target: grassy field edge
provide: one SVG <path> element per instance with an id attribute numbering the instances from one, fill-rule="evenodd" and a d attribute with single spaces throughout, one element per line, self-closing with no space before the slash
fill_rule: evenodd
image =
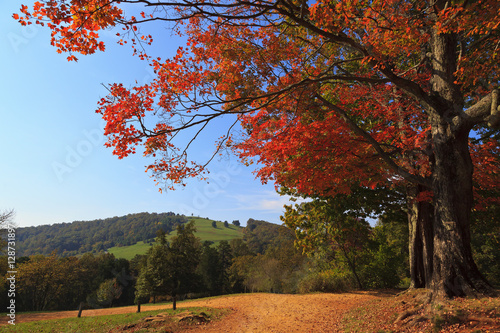
<path id="1" fill-rule="evenodd" d="M 194 220 L 196 229 L 195 236 L 200 238 L 203 241 L 212 241 L 216 245 L 223 240 L 229 241 L 236 238 L 243 238 L 243 227 L 239 227 L 229 223 L 228 227 L 225 227 L 223 222 L 216 221 L 216 229 L 212 225 L 213 220 L 202 218 L 192 218 L 188 221 Z M 117 246 L 107 249 L 108 252 L 113 254 L 117 258 L 123 258 L 129 260 L 133 258 L 137 254 L 145 254 L 152 244 L 140 241 L 135 244 L 128 246 Z M 175 230 L 166 236 L 168 239 L 176 235 Z"/>
<path id="2" fill-rule="evenodd" d="M 0 332 L 31 333 L 31 332 L 42 333 L 56 333 L 60 332 L 83 333 L 89 333 L 122 332 L 135 325 L 139 332 L 156 332 L 161 325 L 161 332 L 170 331 L 174 332 L 183 329 L 190 324 L 180 323 L 176 317 L 180 314 L 184 314 L 188 312 L 194 315 L 204 314 L 212 321 L 219 321 L 231 311 L 224 309 L 219 309 L 202 307 L 184 308 L 178 308 L 177 310 L 167 309 L 148 310 L 148 305 L 142 307 L 141 313 L 131 313 L 91 316 L 78 318 L 76 317 L 25 322 L 14 325 L 4 325 L 0 326 Z M 164 319 L 161 323 L 153 322 L 149 324 L 144 321 L 145 318 L 159 315 L 160 314 L 165 315 Z"/>

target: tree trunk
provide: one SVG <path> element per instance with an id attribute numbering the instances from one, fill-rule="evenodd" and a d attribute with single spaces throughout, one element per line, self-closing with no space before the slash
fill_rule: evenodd
<path id="1" fill-rule="evenodd" d="M 77 317 L 80 318 L 83 310 L 83 307 L 84 303 L 82 302 L 81 301 L 79 305 Z"/>
<path id="2" fill-rule="evenodd" d="M 426 189 L 422 185 L 417 185 L 408 189 L 407 196 L 409 231 L 409 250 L 410 272 L 411 283 L 409 288 L 428 288 L 432 277 L 433 261 L 433 207 L 431 203 L 427 201 L 417 201 L 417 195 Z"/>
<path id="3" fill-rule="evenodd" d="M 473 167 L 468 148 L 468 131 L 452 131 L 449 124 L 440 124 L 433 128 L 433 141 L 435 153 L 435 164 L 433 172 L 433 192 L 435 197 L 434 224 L 434 246 L 433 269 L 431 288 L 437 297 L 469 296 L 490 295 L 495 291 L 482 276 L 473 260 L 471 247 L 470 224 L 471 210 L 473 206 L 473 192 L 472 177 Z"/>
<path id="4" fill-rule="evenodd" d="M 176 310 L 176 295 L 172 295 L 173 303 L 173 310 Z"/>
<path id="5" fill-rule="evenodd" d="M 429 111 L 433 151 L 432 176 L 432 189 L 434 197 L 434 216 L 433 231 L 434 237 L 432 265 L 432 277 L 429 285 L 432 291 L 432 296 L 441 297 L 491 295 L 496 292 L 482 276 L 473 260 L 471 247 L 470 226 L 471 210 L 473 206 L 473 185 L 472 180 L 473 166 L 469 151 L 469 135 L 471 128 L 464 118 L 464 106 L 463 95 L 455 81 L 455 72 L 457 68 L 457 50 L 458 40 L 456 35 L 441 33 L 436 29 L 431 32 L 430 45 L 432 56 L 431 94 L 433 107 Z"/>
<path id="6" fill-rule="evenodd" d="M 352 272 L 358 285 L 358 288 L 363 291 L 364 287 L 358 275 L 354 265 L 351 263 L 349 259 L 347 259 L 348 264 L 351 269 Z"/>

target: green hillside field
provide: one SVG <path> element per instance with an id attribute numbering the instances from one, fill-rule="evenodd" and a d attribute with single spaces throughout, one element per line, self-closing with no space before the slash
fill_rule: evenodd
<path id="1" fill-rule="evenodd" d="M 211 241 L 216 244 L 223 240 L 229 241 L 236 238 L 243 238 L 243 227 L 239 227 L 232 224 L 229 224 L 228 228 L 225 227 L 223 222 L 217 221 L 217 229 L 212 226 L 213 220 L 202 218 L 190 218 L 189 221 L 194 220 L 197 231 L 196 231 L 195 236 L 200 238 L 202 242 L 205 241 Z M 151 245 L 141 241 L 131 246 L 113 247 L 109 248 L 107 251 L 112 254 L 117 258 L 124 258 L 128 260 L 132 259 L 137 254 L 145 254 Z M 167 239 L 176 235 L 175 231 L 167 235 Z"/>

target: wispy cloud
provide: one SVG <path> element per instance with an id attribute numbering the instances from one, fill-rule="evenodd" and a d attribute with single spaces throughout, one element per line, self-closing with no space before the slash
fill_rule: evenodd
<path id="1" fill-rule="evenodd" d="M 231 196 L 229 197 L 236 202 L 235 206 L 228 210 L 256 210 L 260 211 L 280 213 L 284 211 L 284 205 L 288 205 L 294 203 L 290 200 L 290 196 L 281 196 L 277 193 L 273 191 L 259 191 L 258 193 L 248 194 L 242 194 Z"/>

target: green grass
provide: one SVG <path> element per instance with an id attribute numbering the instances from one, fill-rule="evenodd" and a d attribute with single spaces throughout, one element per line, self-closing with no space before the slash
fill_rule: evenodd
<path id="1" fill-rule="evenodd" d="M 181 308 L 174 311 L 170 309 L 166 309 L 151 311 L 147 311 L 147 305 L 141 313 L 132 313 L 116 315 L 109 315 L 92 317 L 68 318 L 21 323 L 14 325 L 6 325 L 0 326 L 0 333 L 6 332 L 25 333 L 57 333 L 61 332 L 82 333 L 99 333 L 121 331 L 122 326 L 140 322 L 144 317 L 156 315 L 160 313 L 168 313 L 172 315 L 187 311 L 187 308 Z M 204 308 L 188 308 L 193 313 L 197 313 L 205 312 L 212 320 L 216 320 L 225 314 L 225 310 Z M 146 329 L 139 332 L 156 332 L 156 330 L 150 330 Z M 173 319 L 170 325 L 175 328 L 176 324 Z"/>
<path id="2" fill-rule="evenodd" d="M 108 252 L 113 254 L 116 258 L 124 258 L 128 260 L 132 259 L 136 254 L 145 254 L 150 247 L 149 243 L 145 243 L 141 241 L 133 245 L 118 247 L 113 247 L 108 249 Z"/>
<path id="3" fill-rule="evenodd" d="M 217 228 L 212 228 L 212 220 L 201 218 L 193 218 L 189 220 L 195 220 L 195 225 L 197 230 L 195 234 L 196 236 L 201 238 L 202 241 L 208 240 L 217 243 L 223 240 L 229 241 L 236 238 L 243 238 L 243 228 L 239 227 L 229 224 L 228 228 L 225 227 L 223 222 L 216 222 Z M 176 232 L 173 232 L 172 235 L 176 235 Z"/>
<path id="4" fill-rule="evenodd" d="M 89 332 L 107 332 L 115 327 L 136 322 L 145 317 L 152 314 L 156 314 L 165 311 L 150 311 L 152 312 L 134 313 L 119 315 L 111 315 L 91 317 L 73 318 L 68 318 L 53 320 L 47 320 L 15 324 L 15 326 L 0 326 L 0 332 L 13 332 L 20 333 L 35 332 L 39 333 L 60 332 L 82 332 L 80 333 Z"/>
<path id="5" fill-rule="evenodd" d="M 202 218 L 190 218 L 190 220 L 194 220 L 197 231 L 196 230 L 195 236 L 199 237 L 203 241 L 212 241 L 216 244 L 223 240 L 229 241 L 236 238 L 243 238 L 243 228 L 230 224 L 228 228 L 225 227 L 223 222 L 217 222 L 217 228 L 213 228 L 212 225 L 213 220 Z M 109 248 L 108 252 L 113 254 L 117 258 L 124 258 L 128 260 L 132 259 L 137 254 L 145 254 L 150 247 L 149 243 L 144 243 L 142 241 L 130 246 L 116 247 Z M 175 235 L 175 231 L 166 237 L 167 239 Z"/>

